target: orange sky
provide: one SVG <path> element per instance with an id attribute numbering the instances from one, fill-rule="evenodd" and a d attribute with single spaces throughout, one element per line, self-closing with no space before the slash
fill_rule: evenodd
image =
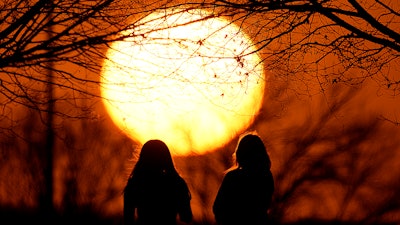
<path id="1" fill-rule="evenodd" d="M 305 80 L 300 73 L 285 77 L 266 68 L 269 77 L 262 109 L 251 129 L 256 129 L 265 142 L 272 160 L 272 168 L 276 183 L 276 191 L 273 213 L 280 221 L 289 222 L 307 218 L 337 220 L 400 222 L 400 216 L 398 200 L 400 157 L 400 127 L 384 119 L 400 121 L 400 99 L 382 86 L 375 82 L 374 78 L 367 79 L 360 85 L 347 85 L 340 83 L 326 84 L 322 93 L 317 77 L 313 74 Z M 133 165 L 132 155 L 139 147 L 113 124 L 99 99 L 93 101 L 86 99 L 79 103 L 90 108 L 93 118 L 86 120 L 59 119 L 57 128 L 58 139 L 55 154 L 55 201 L 59 208 L 67 208 L 66 199 L 72 186 L 76 192 L 71 201 L 75 201 L 79 205 L 90 205 L 98 209 L 104 215 L 120 215 L 122 211 L 122 203 L 121 192 L 124 186 L 126 177 Z M 38 184 L 36 178 L 40 177 L 35 153 L 42 147 L 43 130 L 39 117 L 33 116 L 16 124 L 11 130 L 27 138 L 31 142 L 25 142 L 3 135 L 0 139 L 0 207 L 10 206 L 15 207 L 36 206 L 34 187 Z M 236 138 L 221 149 L 196 157 L 180 157 L 174 158 L 177 168 L 187 181 L 193 196 L 192 203 L 195 219 L 213 220 L 211 207 L 224 171 L 231 165 L 231 156 L 234 150 Z M 28 114 L 10 105 L 2 112 L 11 112 L 13 120 L 23 118 Z M 399 69 L 395 61 L 385 71 L 384 75 L 397 76 Z M 80 71 L 73 69 L 83 76 L 87 75 L 88 71 Z M 73 111 L 78 109 L 67 105 L 63 105 Z M 354 70 L 352 75 L 356 75 L 360 71 Z M 292 66 L 299 62 L 293 61 Z M 1 126 L 5 124 L 3 119 Z"/>

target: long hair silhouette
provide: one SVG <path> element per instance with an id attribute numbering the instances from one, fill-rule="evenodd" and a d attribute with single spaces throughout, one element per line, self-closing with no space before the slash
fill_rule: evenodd
<path id="1" fill-rule="evenodd" d="M 171 154 L 166 144 L 159 140 L 149 140 L 143 145 L 140 153 L 139 158 L 130 176 L 131 177 L 136 175 L 140 176 L 143 175 L 148 176 L 160 174 L 178 174 L 174 166 Z"/>
<path id="2" fill-rule="evenodd" d="M 240 138 L 235 152 L 236 162 L 238 167 L 241 168 L 264 172 L 269 171 L 271 167 L 271 163 L 270 158 L 267 152 L 264 144 L 260 137 L 252 133 L 250 133 L 245 135 Z"/>
<path id="3" fill-rule="evenodd" d="M 178 214 L 180 220 L 184 222 L 190 222 L 192 219 L 192 213 L 190 205 L 190 201 L 191 197 L 190 192 L 186 183 L 176 170 L 169 150 L 166 144 L 160 140 L 148 140 L 142 147 L 139 158 L 130 175 L 126 186 L 124 190 L 124 224 L 130 224 L 153 225 L 175 225 Z"/>

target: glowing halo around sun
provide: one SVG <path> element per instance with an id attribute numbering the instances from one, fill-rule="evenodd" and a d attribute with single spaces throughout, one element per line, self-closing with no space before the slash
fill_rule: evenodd
<path id="1" fill-rule="evenodd" d="M 168 145 L 173 155 L 204 154 L 226 144 L 239 133 L 245 131 L 253 121 L 262 104 L 265 85 L 264 68 L 253 44 L 240 28 L 227 20 L 220 18 L 203 19 L 210 15 L 207 11 L 197 10 L 172 10 L 150 14 L 124 34 L 132 34 L 132 36 L 113 43 L 107 51 L 107 58 L 103 64 L 101 76 L 101 90 L 104 104 L 114 123 L 129 136 L 142 144 L 150 139 L 161 139 Z"/>

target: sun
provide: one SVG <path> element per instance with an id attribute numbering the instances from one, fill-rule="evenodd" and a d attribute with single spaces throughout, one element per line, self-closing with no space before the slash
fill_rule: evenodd
<path id="1" fill-rule="evenodd" d="M 114 123 L 130 137 L 143 144 L 150 139 L 161 139 L 168 145 L 173 155 L 203 154 L 214 150 L 230 142 L 235 136 L 248 128 L 261 108 L 265 84 L 264 67 L 253 43 L 240 28 L 228 20 L 209 17 L 212 13 L 202 10 L 188 10 L 176 9 L 151 14 L 135 24 L 132 29 L 122 34 L 132 34 L 132 36 L 113 43 L 107 51 L 107 58 L 103 64 L 101 74 L 101 92 L 104 104 Z"/>

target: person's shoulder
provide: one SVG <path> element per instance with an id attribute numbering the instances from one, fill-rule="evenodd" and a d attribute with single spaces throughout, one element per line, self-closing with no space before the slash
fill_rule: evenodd
<path id="1" fill-rule="evenodd" d="M 178 174 L 174 174 L 176 175 L 173 175 L 175 182 L 180 185 L 187 185 L 185 179 L 181 176 Z"/>
<path id="2" fill-rule="evenodd" d="M 226 172 L 225 177 L 233 177 L 240 176 L 242 173 L 241 169 L 237 168 L 230 170 Z"/>
<path id="3" fill-rule="evenodd" d="M 271 170 L 268 170 L 265 174 L 265 176 L 273 178 L 273 175 Z"/>

